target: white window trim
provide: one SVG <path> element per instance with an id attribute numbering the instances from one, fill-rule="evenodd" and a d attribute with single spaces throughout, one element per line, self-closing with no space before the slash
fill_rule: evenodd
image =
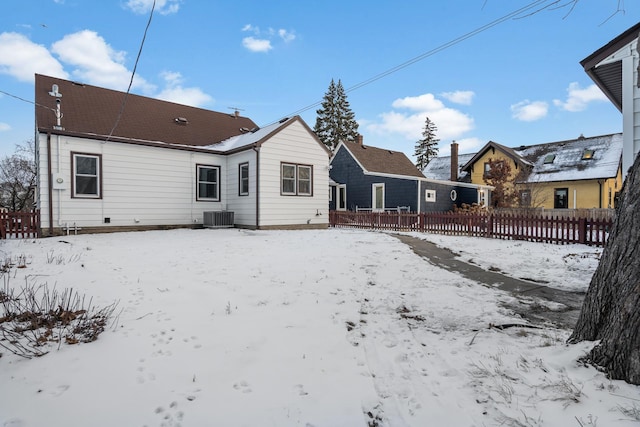
<path id="1" fill-rule="evenodd" d="M 102 186 L 101 165 L 102 167 L 101 156 L 102 155 L 85 153 L 72 153 L 72 158 L 73 162 L 72 169 L 72 178 L 73 192 L 72 197 L 75 198 L 98 199 L 102 198 L 101 192 Z M 78 193 L 77 188 L 77 183 L 76 179 L 78 176 L 95 177 L 96 179 L 96 194 L 90 194 Z M 96 160 L 96 175 L 80 174 L 77 173 L 77 158 L 79 157 L 92 158 Z"/>
<path id="2" fill-rule="evenodd" d="M 336 203 L 336 209 L 340 211 L 346 211 L 347 201 L 346 184 L 341 184 L 337 186 L 337 190 L 336 197 L 337 198 Z M 344 204 L 342 207 L 340 204 L 341 199 L 340 196 L 340 191 L 344 191 Z"/>
<path id="3" fill-rule="evenodd" d="M 249 178 L 250 174 L 249 163 L 247 162 L 239 164 L 239 170 L 238 168 L 239 178 L 238 176 L 239 182 L 238 180 L 239 185 L 238 192 L 239 196 L 248 196 L 249 194 L 250 181 Z M 246 168 L 246 184 L 247 189 L 244 193 L 243 190 L 243 182 L 245 179 L 242 175 L 242 171 Z"/>
<path id="4" fill-rule="evenodd" d="M 425 201 L 428 202 L 436 202 L 436 190 L 431 190 L 427 189 L 426 191 L 425 189 Z"/>
<path id="5" fill-rule="evenodd" d="M 216 165 L 211 165 L 197 164 L 196 167 L 196 201 L 213 201 L 217 202 L 220 201 L 221 187 L 221 167 Z M 209 181 L 200 181 L 200 169 L 215 169 L 217 172 L 217 179 L 216 183 L 217 195 L 215 198 L 207 197 L 200 197 L 200 183 L 212 183 Z"/>
<path id="6" fill-rule="evenodd" d="M 375 212 L 383 212 L 385 209 L 385 184 L 383 183 L 376 183 L 372 184 L 372 211 Z M 382 189 L 382 201 L 381 199 L 382 208 L 376 208 L 376 188 L 380 188 L 381 187 Z"/>

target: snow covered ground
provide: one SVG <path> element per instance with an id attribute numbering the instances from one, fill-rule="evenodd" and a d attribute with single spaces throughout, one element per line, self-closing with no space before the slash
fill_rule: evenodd
<path id="1" fill-rule="evenodd" d="M 610 379 L 577 361 L 594 343 L 565 346 L 570 331 L 545 327 L 499 329 L 489 326 L 525 322 L 501 305 L 514 297 L 434 266 L 389 234 L 352 230 L 296 231 L 223 230 L 180 230 L 73 236 L 0 242 L 0 255 L 14 264 L 2 277 L 4 289 L 40 283 L 56 289 L 74 288 L 99 308 L 118 302 L 113 321 L 97 341 L 86 344 L 50 344 L 48 355 L 25 360 L 0 347 L 0 427 L 87 426 L 350 426 L 632 426 L 640 416 L 640 388 Z M 565 289 L 586 290 L 601 251 L 587 246 L 565 246 L 416 234 L 457 252 L 462 259 L 511 275 L 541 281 Z"/>

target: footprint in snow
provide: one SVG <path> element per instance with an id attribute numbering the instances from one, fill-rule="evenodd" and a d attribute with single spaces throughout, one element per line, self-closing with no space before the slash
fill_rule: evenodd
<path id="1" fill-rule="evenodd" d="M 234 383 L 233 388 L 242 392 L 243 393 L 250 393 L 253 391 L 252 390 L 249 385 L 246 381 L 242 381 L 238 383 Z"/>
<path id="2" fill-rule="evenodd" d="M 304 390 L 304 386 L 302 384 L 298 384 L 294 386 L 300 396 L 305 396 L 309 394 L 309 393 Z"/>

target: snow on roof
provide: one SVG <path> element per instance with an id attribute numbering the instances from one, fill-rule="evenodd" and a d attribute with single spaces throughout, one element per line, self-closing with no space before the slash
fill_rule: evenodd
<path id="1" fill-rule="evenodd" d="M 449 181 L 451 176 L 450 172 L 451 164 L 451 156 L 444 156 L 442 157 L 436 157 L 432 159 L 423 171 L 424 176 L 431 179 Z M 469 161 L 476 153 L 472 153 L 468 154 L 458 154 L 458 161 L 459 169 Z M 458 175 L 459 181 L 467 182 L 468 172 L 459 170 Z"/>
<path id="2" fill-rule="evenodd" d="M 620 164 L 623 141 L 621 133 L 614 134 L 592 137 L 581 137 L 577 139 L 537 145 L 513 149 L 517 154 L 534 165 L 531 173 L 527 179 L 528 182 L 544 182 L 584 180 L 616 177 Z M 584 156 L 590 152 L 591 156 Z"/>
<path id="3" fill-rule="evenodd" d="M 290 119 L 283 119 L 283 120 L 253 131 L 247 129 L 246 133 L 231 137 L 218 143 L 207 146 L 209 148 L 222 152 L 226 152 L 246 147 L 257 143 L 274 131 L 285 124 Z"/>

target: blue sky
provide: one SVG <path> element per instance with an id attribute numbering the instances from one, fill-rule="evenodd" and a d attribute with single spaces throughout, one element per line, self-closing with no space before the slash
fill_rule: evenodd
<path id="1" fill-rule="evenodd" d="M 313 128 L 319 103 L 333 78 L 342 81 L 366 144 L 401 151 L 411 157 L 427 116 L 437 125 L 442 155 L 448 155 L 451 140 L 459 142 L 461 153 L 474 152 L 490 140 L 512 147 L 622 131 L 622 115 L 590 81 L 578 62 L 639 21 L 640 2 L 629 0 L 462 0 L 348 1 L 340 0 L 276 1 L 158 0 L 137 67 L 132 93 L 224 112 L 236 108 L 262 126 L 297 112 Z M 4 9 L 0 17 L 0 90 L 13 96 L 0 94 L 0 155 L 12 154 L 15 144 L 34 139 L 34 105 L 16 98 L 33 101 L 35 72 L 122 91 L 126 91 L 154 0 L 24 0 Z M 449 43 L 529 5 L 527 10 L 457 43 Z M 364 85 L 370 79 L 397 68 L 394 72 Z"/>

